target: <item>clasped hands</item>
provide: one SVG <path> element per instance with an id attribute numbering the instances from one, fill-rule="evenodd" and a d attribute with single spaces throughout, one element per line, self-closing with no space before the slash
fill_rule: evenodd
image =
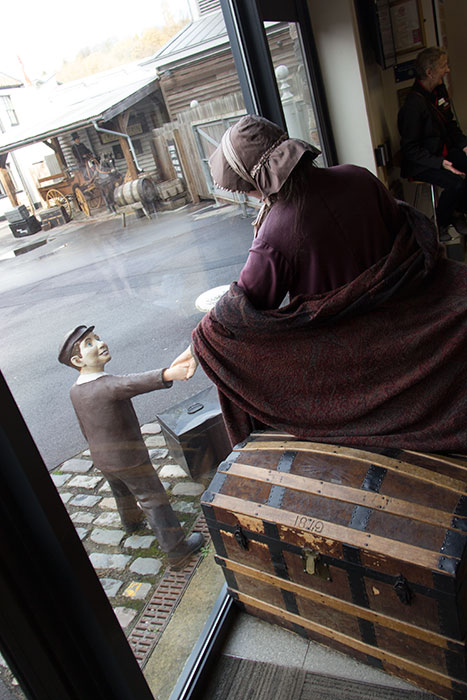
<path id="1" fill-rule="evenodd" d="M 194 374 L 198 365 L 198 361 L 194 356 L 191 350 L 191 345 L 186 350 L 179 355 L 172 363 L 169 367 L 177 371 L 178 377 L 176 378 L 187 380 L 191 378 Z"/>

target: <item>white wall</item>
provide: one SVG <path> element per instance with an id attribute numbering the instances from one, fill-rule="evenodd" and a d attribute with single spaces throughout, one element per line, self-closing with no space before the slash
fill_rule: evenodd
<path id="1" fill-rule="evenodd" d="M 310 14 L 324 82 L 339 163 L 351 163 L 363 166 L 376 173 L 376 167 L 371 136 L 371 126 L 366 107 L 366 102 L 360 68 L 361 59 L 353 5 L 352 0 L 312 0 L 309 4 Z"/>
<path id="2" fill-rule="evenodd" d="M 365 166 L 374 172 L 389 186 L 393 183 L 397 186 L 400 175 L 398 167 L 390 169 L 376 167 L 372 149 L 388 139 L 394 156 L 399 151 L 400 141 L 397 125 L 397 115 L 399 107 L 398 91 L 411 86 L 414 79 L 396 83 L 393 67 L 383 70 L 377 63 L 370 47 L 360 46 L 360 38 L 352 0 L 309 0 L 310 13 L 319 54 L 337 147 L 339 162 L 353 162 Z M 451 68 L 451 91 L 461 127 L 467 133 L 467 86 L 465 80 L 465 71 L 467 63 L 467 43 L 465 36 L 467 25 L 467 0 L 437 0 L 445 20 L 440 32 L 446 36 Z M 436 45 L 436 32 L 432 0 L 420 0 L 426 46 Z M 398 63 L 414 60 L 418 51 L 396 56 Z M 404 189 L 410 191 L 410 186 L 404 182 Z M 411 200 L 411 193 L 407 191 L 406 196 Z"/>

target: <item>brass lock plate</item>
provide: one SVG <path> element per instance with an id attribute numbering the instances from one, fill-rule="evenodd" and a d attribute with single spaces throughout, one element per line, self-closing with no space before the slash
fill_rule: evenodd
<path id="1" fill-rule="evenodd" d="M 331 581 L 329 565 L 322 561 L 320 553 L 314 550 L 304 549 L 301 556 L 303 564 L 303 570 L 308 574 L 316 576 L 325 580 Z"/>

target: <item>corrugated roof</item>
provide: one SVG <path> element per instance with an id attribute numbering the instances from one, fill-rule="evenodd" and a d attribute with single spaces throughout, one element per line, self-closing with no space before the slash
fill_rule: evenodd
<path id="1" fill-rule="evenodd" d="M 20 81 L 7 74 L 0 72 L 0 89 L 12 88 L 21 87 L 23 83 Z"/>
<path id="2" fill-rule="evenodd" d="M 145 61 L 143 65 L 155 65 L 159 70 L 168 68 L 173 65 L 181 65 L 188 59 L 196 59 L 202 53 L 212 52 L 216 48 L 230 44 L 222 11 L 220 10 L 205 15 L 192 22 L 178 33 L 169 43 L 153 56 Z M 264 24 L 266 28 L 281 23 L 268 21 Z"/>
<path id="3" fill-rule="evenodd" d="M 0 135 L 0 154 L 29 144 L 67 132 L 85 125 L 89 125 L 94 120 L 109 120 L 137 102 L 154 90 L 158 77 L 154 67 L 143 68 L 137 64 L 131 64 L 125 67 L 112 70 L 45 90 L 29 88 L 23 94 L 25 99 L 30 100 L 30 112 L 33 116 L 29 122 L 24 121 L 4 134 Z"/>
<path id="4" fill-rule="evenodd" d="M 216 47 L 228 43 L 228 38 L 222 11 L 218 11 L 203 16 L 199 19 L 194 21 L 182 30 L 164 47 L 157 53 L 149 59 L 144 62 L 147 65 L 153 64 L 159 68 L 166 68 L 169 64 L 178 63 L 191 56 L 207 51 L 211 50 Z"/>

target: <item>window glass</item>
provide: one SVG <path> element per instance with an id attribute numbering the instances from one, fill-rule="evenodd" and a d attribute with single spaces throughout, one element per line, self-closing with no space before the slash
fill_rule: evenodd
<path id="1" fill-rule="evenodd" d="M 33 66 L 24 59 L 24 70 L 35 87 L 19 87 L 17 133 L 24 133 L 29 144 L 13 150 L 15 172 L 10 174 L 11 192 L 3 184 L 0 214 L 0 317 L 3 331 L 0 346 L 0 366 L 78 534 L 155 697 L 168 699 L 224 582 L 209 542 L 178 572 L 172 569 L 153 532 L 147 525 L 127 533 L 123 515 L 136 522 L 141 514 L 118 480 L 106 479 L 84 436 L 70 399 L 70 389 L 80 375 L 78 369 L 58 363 L 58 350 L 68 332 L 78 326 L 95 326 L 94 333 L 107 344 L 111 358 L 102 369 L 112 375 L 127 375 L 167 367 L 190 344 L 191 332 L 207 309 L 198 298 L 237 279 L 252 240 L 252 205 L 221 191 L 212 182 L 207 161 L 226 128 L 246 112 L 222 16 L 218 3 L 205 3 L 191 20 L 186 4 L 178 25 L 171 23 L 178 42 L 170 48 L 169 39 L 136 60 L 128 45 L 127 60 L 108 67 L 104 60 L 115 54 L 111 47 L 83 51 L 79 61 L 68 60 L 52 82 L 37 79 Z M 132 398 L 138 421 L 152 463 L 185 534 L 207 533 L 199 502 L 217 464 L 229 451 L 215 391 L 200 369 L 190 381 L 174 381 L 173 387 L 140 394 Z M 81 427 L 88 435 L 103 417 L 91 399 L 81 417 Z M 93 99 L 107 108 L 106 118 L 95 120 L 87 106 Z M 15 683 L 5 666 L 0 666 L 0 677 L 10 689 Z M 190 40 L 205 35 L 207 47 L 215 43 L 214 51 Z M 91 69 L 93 52 L 105 71 Z M 105 448 L 112 454 L 123 433 Z M 59 32 L 71 32 L 65 15 Z M 118 13 L 123 24 L 128 20 L 128 8 Z M 151 32 L 150 18 L 140 32 Z M 2 124 L 5 118 L 6 100 L 2 100 Z M 88 351 L 78 344 L 78 358 Z M 16 192 L 15 180 L 25 186 Z M 9 105 L 10 124 L 15 108 Z"/>
<path id="2" fill-rule="evenodd" d="M 305 140 L 322 149 L 317 119 L 312 92 L 308 79 L 301 43 L 299 24 L 294 22 L 282 23 L 274 23 L 266 22 L 264 25 L 285 119 L 288 132 L 291 137 Z M 319 165 L 324 165 L 321 155 L 315 162 Z"/>

